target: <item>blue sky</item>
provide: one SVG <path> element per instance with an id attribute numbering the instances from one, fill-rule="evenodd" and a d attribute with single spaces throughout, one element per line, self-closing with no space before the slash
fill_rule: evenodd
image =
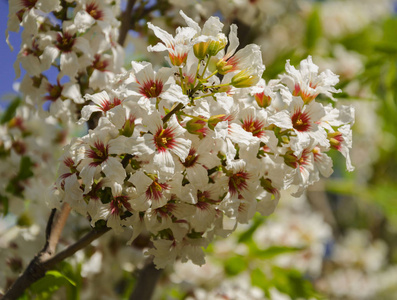
<path id="1" fill-rule="evenodd" d="M 13 92 L 12 84 L 13 84 L 15 77 L 15 73 L 13 68 L 13 64 L 16 59 L 20 45 L 20 38 L 19 34 L 11 33 L 10 40 L 14 47 L 14 51 L 11 51 L 5 40 L 5 31 L 7 26 L 8 12 L 8 5 L 7 1 L 1 0 L 0 4 L 0 44 L 0 96 L 2 107 L 4 104 L 4 96 Z"/>

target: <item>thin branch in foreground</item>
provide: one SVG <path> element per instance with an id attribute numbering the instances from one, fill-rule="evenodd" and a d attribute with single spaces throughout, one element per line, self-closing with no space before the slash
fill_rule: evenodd
<path id="1" fill-rule="evenodd" d="M 54 214 L 52 211 L 47 226 L 46 235 L 47 239 L 44 247 L 32 260 L 24 272 L 13 284 L 1 299 L 2 300 L 14 300 L 19 298 L 30 285 L 45 276 L 45 273 L 54 267 L 58 263 L 71 256 L 79 250 L 82 249 L 101 236 L 110 230 L 111 228 L 106 227 L 98 229 L 93 229 L 79 240 L 54 256 L 56 246 L 59 240 L 61 233 L 71 209 L 69 205 L 65 203 L 61 211 L 54 218 Z"/>
<path id="2" fill-rule="evenodd" d="M 24 272 L 13 284 L 1 299 L 4 300 L 11 300 L 16 299 L 21 296 L 26 289 L 33 283 L 43 277 L 44 277 L 47 270 L 41 264 L 54 254 L 62 232 L 71 210 L 70 204 L 64 203 L 60 212 L 55 209 L 52 210 L 47 223 L 46 230 L 46 240 L 43 248 L 32 260 Z"/>
<path id="3" fill-rule="evenodd" d="M 111 230 L 111 228 L 107 227 L 103 227 L 105 228 L 96 229 L 94 228 L 79 240 L 75 243 L 71 245 L 51 258 L 42 263 L 42 266 L 48 270 L 55 266 L 56 264 L 73 255 L 73 254 L 89 245 L 90 243 L 100 237 L 107 232 Z"/>

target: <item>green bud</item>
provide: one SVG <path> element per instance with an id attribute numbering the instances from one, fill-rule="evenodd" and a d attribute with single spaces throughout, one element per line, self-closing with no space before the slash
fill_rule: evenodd
<path id="1" fill-rule="evenodd" d="M 189 133 L 197 135 L 201 138 L 205 137 L 207 128 L 206 127 L 206 120 L 197 117 L 193 117 L 192 119 L 188 121 L 186 125 L 186 129 Z"/>
<path id="2" fill-rule="evenodd" d="M 286 164 L 294 169 L 298 167 L 298 158 L 293 153 L 293 151 L 288 151 L 284 156 L 284 160 L 285 164 Z"/>
<path id="3" fill-rule="evenodd" d="M 208 120 L 208 126 L 211 130 L 215 130 L 214 129 L 217 124 L 225 119 L 226 115 L 222 114 L 221 115 L 217 115 L 211 116 Z"/>
<path id="4" fill-rule="evenodd" d="M 224 75 L 233 70 L 233 65 L 229 64 L 228 63 L 228 62 L 222 59 L 216 63 L 216 68 L 219 74 Z"/>
<path id="5" fill-rule="evenodd" d="M 222 39 L 215 41 L 211 41 L 209 44 L 207 52 L 210 56 L 214 56 L 221 50 L 225 48 L 227 42 L 226 39 Z"/>
<path id="6" fill-rule="evenodd" d="M 208 52 L 209 42 L 201 42 L 199 43 L 198 43 L 193 46 L 194 54 L 199 60 L 203 60 L 206 56 Z"/>
<path id="7" fill-rule="evenodd" d="M 259 80 L 258 76 L 254 75 L 246 70 L 242 70 L 244 71 L 241 71 L 232 78 L 231 82 L 232 86 L 236 87 L 237 88 L 243 88 L 250 87 L 256 84 Z"/>

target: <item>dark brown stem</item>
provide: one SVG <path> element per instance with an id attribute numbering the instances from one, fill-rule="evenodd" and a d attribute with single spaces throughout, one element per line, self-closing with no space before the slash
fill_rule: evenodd
<path id="1" fill-rule="evenodd" d="M 124 43 L 131 25 L 132 13 L 133 8 L 136 2 L 136 0 L 129 0 L 127 4 L 126 10 L 122 13 L 122 17 L 118 42 L 121 46 L 124 46 Z"/>
<path id="2" fill-rule="evenodd" d="M 145 265 L 138 275 L 138 279 L 135 285 L 134 291 L 130 296 L 129 300 L 150 300 L 154 292 L 157 282 L 162 274 L 162 270 L 156 269 L 154 264 L 151 259 L 151 261 Z"/>
<path id="3" fill-rule="evenodd" d="M 87 246 L 93 241 L 100 237 L 107 232 L 111 230 L 111 228 L 107 227 L 103 227 L 105 228 L 95 229 L 95 228 L 84 236 L 79 240 L 54 256 L 42 263 L 42 267 L 43 267 L 48 270 L 52 268 L 58 263 L 71 256 L 79 250 L 83 249 Z"/>
<path id="4" fill-rule="evenodd" d="M 176 106 L 162 118 L 163 124 L 164 124 L 170 119 L 172 115 L 178 111 L 183 108 L 183 104 L 181 103 L 180 103 Z"/>
<path id="5" fill-rule="evenodd" d="M 64 203 L 60 212 L 53 209 L 49 218 L 46 229 L 46 241 L 43 248 L 32 260 L 24 272 L 13 284 L 7 292 L 1 299 L 4 300 L 9 300 L 16 299 L 22 295 L 25 290 L 33 283 L 43 277 L 48 269 L 44 268 L 42 263 L 54 255 L 56 248 L 67 219 L 71 210 L 69 204 Z"/>
<path id="6" fill-rule="evenodd" d="M 1 300 L 12 300 L 16 299 L 21 296 L 26 289 L 32 284 L 43 277 L 44 277 L 46 272 L 54 267 L 58 263 L 71 256 L 79 250 L 84 248 L 90 244 L 91 242 L 100 237 L 112 228 L 104 227 L 106 228 L 94 229 L 88 233 L 75 243 L 71 245 L 56 255 L 48 257 L 49 256 L 42 256 L 42 252 L 36 255 L 24 272 L 14 283 Z"/>

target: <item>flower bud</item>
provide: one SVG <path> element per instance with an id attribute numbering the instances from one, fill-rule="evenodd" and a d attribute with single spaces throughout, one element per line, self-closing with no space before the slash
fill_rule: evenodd
<path id="1" fill-rule="evenodd" d="M 121 134 L 127 137 L 131 137 L 133 133 L 135 126 L 135 118 L 131 117 L 127 119 L 123 126 L 120 130 L 120 134 Z"/>
<path id="2" fill-rule="evenodd" d="M 243 88 L 250 87 L 254 85 L 258 82 L 260 78 L 251 72 L 251 70 L 247 69 L 241 71 L 233 77 L 231 81 L 231 85 L 237 88 Z"/>
<path id="3" fill-rule="evenodd" d="M 327 135 L 327 137 L 329 140 L 331 147 L 332 148 L 339 151 L 341 148 L 341 144 L 344 140 L 342 135 L 343 134 L 338 131 L 337 131 L 333 133 L 329 132 Z"/>
<path id="4" fill-rule="evenodd" d="M 284 160 L 285 164 L 289 166 L 294 169 L 298 167 L 298 160 L 297 156 L 293 154 L 293 151 L 287 151 L 284 156 Z"/>
<path id="5" fill-rule="evenodd" d="M 207 128 L 205 127 L 206 123 L 206 120 L 203 119 L 198 117 L 194 117 L 186 123 L 186 129 L 189 133 L 193 134 L 198 135 L 200 139 L 201 139 L 206 136 L 206 134 Z"/>
<path id="6" fill-rule="evenodd" d="M 254 97 L 259 107 L 264 108 L 268 108 L 266 107 L 270 106 L 272 99 L 270 96 L 265 95 L 265 93 L 263 92 L 259 93 L 254 94 Z"/>
<path id="7" fill-rule="evenodd" d="M 176 55 L 169 53 L 169 57 L 172 65 L 180 67 L 178 66 L 180 66 L 186 63 L 187 55 L 187 53 L 183 53 Z"/>
<path id="8" fill-rule="evenodd" d="M 220 50 L 224 49 L 227 43 L 227 40 L 225 36 L 221 37 L 217 40 L 216 41 L 214 40 L 209 42 L 208 51 L 207 53 L 211 56 L 215 56 Z"/>
<path id="9" fill-rule="evenodd" d="M 194 54 L 199 60 L 203 60 L 206 56 L 208 52 L 209 42 L 201 42 L 199 43 L 198 43 L 193 46 Z"/>
<path id="10" fill-rule="evenodd" d="M 216 68 L 219 74 L 224 75 L 228 73 L 229 72 L 233 71 L 233 65 L 229 64 L 228 63 L 228 62 L 222 59 L 216 63 Z"/>
<path id="11" fill-rule="evenodd" d="M 211 116 L 208 120 L 208 126 L 211 130 L 215 130 L 214 129 L 217 124 L 225 119 L 226 115 L 222 114 L 221 115 L 217 115 Z"/>

